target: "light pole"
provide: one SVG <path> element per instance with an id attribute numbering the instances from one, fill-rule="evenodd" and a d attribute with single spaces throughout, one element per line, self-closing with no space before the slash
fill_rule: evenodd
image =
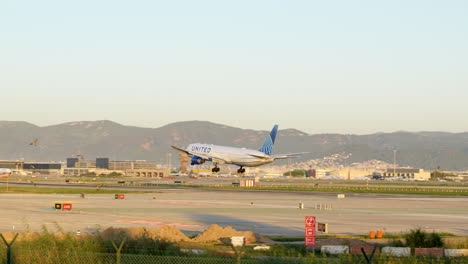
<path id="1" fill-rule="evenodd" d="M 393 177 L 396 177 L 396 154 L 397 150 L 395 148 L 393 151 L 393 173 L 394 173 Z"/>
<path id="2" fill-rule="evenodd" d="M 168 176 L 171 172 L 172 162 L 172 153 L 167 153 L 167 162 L 168 172 Z"/>

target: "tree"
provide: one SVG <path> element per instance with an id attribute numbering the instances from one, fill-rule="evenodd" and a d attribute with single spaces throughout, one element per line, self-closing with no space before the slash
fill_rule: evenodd
<path id="1" fill-rule="evenodd" d="M 120 177 L 124 175 L 121 173 L 115 172 L 112 172 L 106 176 L 113 177 Z"/>

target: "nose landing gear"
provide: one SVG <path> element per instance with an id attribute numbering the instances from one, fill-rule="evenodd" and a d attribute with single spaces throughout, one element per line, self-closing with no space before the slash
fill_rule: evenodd
<path id="1" fill-rule="evenodd" d="M 237 171 L 237 173 L 239 173 L 240 174 L 245 172 L 245 169 L 241 166 Z"/>

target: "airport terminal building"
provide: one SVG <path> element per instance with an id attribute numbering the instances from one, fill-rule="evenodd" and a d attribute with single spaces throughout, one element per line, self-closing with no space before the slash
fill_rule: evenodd
<path id="1" fill-rule="evenodd" d="M 139 177 L 166 177 L 170 174 L 169 170 L 160 168 L 156 163 L 143 160 L 137 160 L 113 161 L 108 158 L 103 158 L 101 157 L 94 160 L 81 160 L 77 158 L 67 158 L 66 163 L 68 167 L 64 169 L 63 174 L 69 176 L 78 176 L 83 174 L 94 173 L 98 175 L 102 174 L 106 175 L 115 172 L 123 174 L 126 176 Z"/>
<path id="2" fill-rule="evenodd" d="M 63 164 L 59 162 L 32 162 L 20 160 L 0 160 L 0 168 L 6 168 L 11 169 L 12 173 L 23 174 L 39 174 L 48 175 L 57 174 L 61 174 L 62 170 Z"/>
<path id="3" fill-rule="evenodd" d="M 376 179 L 380 179 L 399 178 L 404 179 L 425 180 L 429 180 L 431 177 L 431 172 L 427 171 L 424 171 L 424 169 L 406 168 L 388 168 L 384 171 L 378 171 L 374 169 L 365 169 L 341 168 L 339 169 L 323 169 L 309 170 L 313 172 L 311 174 L 309 171 L 309 177 L 317 179 L 326 179 L 335 177 L 338 178 L 351 180 L 354 179 L 372 178 Z"/>
<path id="4" fill-rule="evenodd" d="M 429 180 L 431 176 L 431 173 L 423 170 L 424 169 L 404 168 L 398 168 L 392 169 L 388 168 L 385 173 L 384 171 L 381 175 L 384 179 L 387 178 L 392 178 L 394 177 L 406 179 Z"/>

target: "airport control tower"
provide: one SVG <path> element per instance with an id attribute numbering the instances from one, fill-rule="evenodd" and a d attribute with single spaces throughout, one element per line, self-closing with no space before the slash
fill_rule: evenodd
<path id="1" fill-rule="evenodd" d="M 179 159 L 181 166 L 181 172 L 183 173 L 187 173 L 187 167 L 189 159 L 188 155 L 185 153 L 180 153 L 179 155 Z"/>

